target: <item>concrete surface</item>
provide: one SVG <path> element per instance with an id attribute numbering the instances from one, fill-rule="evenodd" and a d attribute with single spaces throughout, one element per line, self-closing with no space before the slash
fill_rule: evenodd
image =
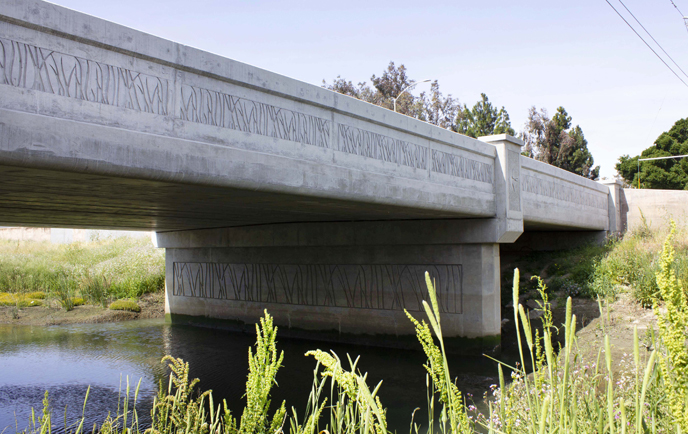
<path id="1" fill-rule="evenodd" d="M 672 218 L 680 226 L 688 226 L 688 191 L 676 190 L 656 190 L 623 188 L 620 192 L 620 216 L 622 231 L 633 230 L 642 224 L 643 216 L 647 225 L 653 228 L 667 226 Z"/>
<path id="2" fill-rule="evenodd" d="M 429 300 L 424 279 L 425 270 L 429 272 L 437 287 L 444 333 L 448 339 L 465 338 L 455 351 L 468 346 L 474 351 L 491 351 L 498 345 L 501 325 L 499 287 L 499 244 L 414 245 L 314 245 L 298 247 L 277 245 L 269 246 L 260 237 L 256 247 L 166 248 L 166 310 L 174 321 L 176 317 L 203 318 L 225 320 L 224 327 L 250 329 L 266 308 L 283 331 L 291 336 L 343 341 L 353 340 L 375 345 L 416 348 L 413 325 L 406 316 L 404 309 L 419 317 L 423 316 L 422 300 Z M 313 331 L 326 332 L 314 335 Z"/>

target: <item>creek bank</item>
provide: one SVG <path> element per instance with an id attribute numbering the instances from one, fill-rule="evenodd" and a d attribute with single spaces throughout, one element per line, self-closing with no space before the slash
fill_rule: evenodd
<path id="1" fill-rule="evenodd" d="M 141 312 L 116 311 L 98 306 L 87 305 L 75 306 L 73 310 L 67 311 L 54 305 L 19 308 L 12 306 L 0 306 L 0 324 L 8 324 L 42 326 L 88 323 L 103 323 L 143 319 L 164 318 L 164 292 L 145 294 L 136 301 L 141 308 Z"/>
<path id="2" fill-rule="evenodd" d="M 644 307 L 632 297 L 631 288 L 625 287 L 620 290 L 615 300 L 602 303 L 602 312 L 598 301 L 587 298 L 572 298 L 572 314 L 576 316 L 576 338 L 574 352 L 584 364 L 591 365 L 598 362 L 598 357 L 601 353 L 600 362 L 604 363 L 604 336 L 609 335 L 613 373 L 617 375 L 628 370 L 634 353 L 634 327 L 638 329 L 641 357 L 645 358 L 653 348 L 651 336 L 653 328 L 657 337 L 656 316 L 651 308 Z M 503 354 L 498 359 L 510 365 L 518 360 L 518 346 L 514 324 L 512 303 L 502 309 L 502 344 Z M 558 333 L 554 331 L 553 343 L 558 342 L 563 348 L 564 342 L 563 324 L 566 317 L 566 295 L 560 292 L 554 293 L 550 304 L 553 325 L 562 331 Z M 521 302 L 531 318 L 531 326 L 540 330 L 540 336 L 542 336 L 541 311 L 535 310 L 538 306 L 534 298 L 525 299 L 522 295 Z M 523 329 L 520 336 L 524 339 Z"/>
<path id="3" fill-rule="evenodd" d="M 603 307 L 603 315 L 601 315 L 597 301 L 586 298 L 573 298 L 573 313 L 577 318 L 577 329 L 578 345 L 586 359 L 595 360 L 599 349 L 603 347 L 604 335 L 609 334 L 612 347 L 612 360 L 620 361 L 624 355 L 633 353 L 633 327 L 638 327 L 641 345 L 647 348 L 650 344 L 649 331 L 656 321 L 651 309 L 644 308 L 632 299 L 630 295 L 622 293 L 617 300 Z M 143 319 L 164 318 L 164 292 L 147 294 L 137 300 L 142 312 L 115 311 L 97 306 L 87 305 L 77 306 L 69 312 L 57 307 L 42 306 L 21 308 L 17 312 L 14 306 L 0 306 L 0 324 L 8 324 L 42 326 L 87 323 L 103 323 Z M 503 355 L 496 357 L 506 363 L 514 363 L 509 359 L 517 355 L 516 337 L 513 325 L 513 309 L 509 306 L 503 309 L 502 346 Z M 555 298 L 551 304 L 554 326 L 560 326 L 565 320 L 565 299 L 563 295 Z M 541 325 L 534 299 L 521 301 L 530 312 L 533 325 Z M 471 392 L 476 392 L 477 387 L 470 387 Z M 490 381 L 495 379 L 484 379 Z"/>

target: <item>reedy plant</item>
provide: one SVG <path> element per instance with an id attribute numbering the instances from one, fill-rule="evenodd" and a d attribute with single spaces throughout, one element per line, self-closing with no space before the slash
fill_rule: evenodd
<path id="1" fill-rule="evenodd" d="M 285 421 L 286 413 L 285 402 L 278 408 L 270 421 L 268 415 L 270 404 L 270 391 L 276 382 L 275 378 L 284 358 L 283 351 L 278 355 L 276 347 L 276 338 L 277 328 L 273 324 L 273 318 L 264 310 L 264 317 L 260 319 L 260 327 L 256 323 L 256 330 L 257 340 L 255 354 L 249 347 L 249 372 L 246 384 L 246 405 L 240 420 L 240 426 L 236 430 L 236 422 L 225 407 L 225 432 L 231 434 L 263 434 L 274 433 L 281 429 Z"/>
<path id="2" fill-rule="evenodd" d="M 147 434 L 195 433 L 204 434 L 210 432 L 205 405 L 205 399 L 209 398 L 212 416 L 209 424 L 216 428 L 219 424 L 219 409 L 215 413 L 210 390 L 203 392 L 196 398 L 192 397 L 194 389 L 198 383 L 198 379 L 189 380 L 189 364 L 181 359 L 166 355 L 160 362 L 167 362 L 171 371 L 169 379 L 167 391 L 160 387 L 151 411 L 152 425 L 150 429 L 146 430 Z"/>
<path id="3" fill-rule="evenodd" d="M 635 374 L 629 376 L 630 386 L 624 385 L 624 381 L 616 381 L 613 374 L 610 338 L 605 335 L 604 354 L 604 371 L 599 362 L 587 366 L 576 352 L 576 317 L 572 313 L 571 297 L 567 299 L 565 323 L 560 331 L 564 333 L 564 346 L 557 352 L 554 347 L 552 334 L 555 329 L 548 326 L 551 317 L 543 315 L 545 324 L 542 340 L 544 364 L 537 362 L 537 348 L 530 320 L 523 306 L 519 304 L 518 269 L 515 269 L 513 290 L 514 309 L 521 364 L 517 367 L 505 365 L 512 370 L 513 383 L 505 387 L 504 382 L 500 377 L 500 387 L 495 393 L 495 409 L 486 417 L 479 418 L 479 422 L 491 433 L 635 433 L 658 432 L 658 428 L 667 428 L 665 423 L 658 427 L 656 420 L 666 421 L 663 408 L 654 405 L 650 415 L 644 415 L 648 396 L 662 400 L 656 377 L 655 352 L 651 353 L 647 364 L 643 366 L 636 331 L 634 343 L 634 362 Z M 530 375 L 525 371 L 527 352 L 535 369 Z M 549 305 L 543 301 L 541 308 L 549 310 Z M 640 385 L 640 372 L 644 369 Z M 525 340 L 525 347 L 522 341 L 521 332 Z"/>
<path id="4" fill-rule="evenodd" d="M 677 426 L 683 433 L 688 433 L 688 350 L 686 343 L 688 336 L 688 299 L 684 290 L 678 283 L 673 267 L 675 253 L 672 242 L 676 229 L 675 221 L 671 220 L 671 230 L 665 241 L 659 263 L 660 271 L 656 273 L 656 278 L 659 294 L 664 301 L 665 313 L 660 308 L 659 300 L 655 297 L 653 301 L 653 309 L 656 316 L 661 340 L 665 349 L 659 356 L 660 360 L 659 364 L 667 393 L 671 410 Z"/>
<path id="5" fill-rule="evenodd" d="M 435 393 L 439 394 L 439 399 L 443 406 L 441 418 L 447 418 L 450 424 L 449 433 L 471 432 L 472 428 L 461 393 L 455 383 L 451 380 L 442 333 L 439 308 L 435 288 L 427 271 L 425 278 L 431 305 L 424 300 L 422 304 L 434 333 L 439 343 L 439 347 L 435 342 L 429 326 L 423 319 L 420 323 L 409 312 L 405 310 L 406 315 L 414 324 L 416 328 L 416 334 L 428 359 L 428 363 L 424 365 L 433 383 Z M 433 421 L 434 415 L 430 414 L 429 418 Z"/>
<path id="6" fill-rule="evenodd" d="M 57 299 L 62 307 L 66 311 L 71 311 L 74 307 L 75 285 L 73 281 L 69 279 L 66 273 L 61 273 L 52 280 L 51 291 Z"/>
<path id="7" fill-rule="evenodd" d="M 319 361 L 313 373 L 313 385 L 307 402 L 303 424 L 299 424 L 299 419 L 296 411 L 292 406 L 292 414 L 290 420 L 290 433 L 295 434 L 313 434 L 318 432 L 318 424 L 322 413 L 327 402 L 327 397 L 321 401 L 320 397 L 326 384 L 325 377 L 319 375 L 320 367 Z M 331 420 L 333 420 L 333 413 L 331 410 Z M 332 384 L 332 392 L 334 389 L 334 384 Z M 331 430 L 333 434 L 336 432 Z M 337 426 L 335 423 L 333 426 Z"/>
<path id="8" fill-rule="evenodd" d="M 96 424 L 89 430 L 85 427 L 87 402 L 90 392 L 90 385 L 86 392 L 83 404 L 81 417 L 68 426 L 65 418 L 64 434 L 87 434 L 85 432 L 107 434 L 127 434 L 140 433 L 140 429 L 136 406 L 141 381 L 139 380 L 133 396 L 133 405 L 130 411 L 129 407 L 130 387 L 128 376 L 127 379 L 126 393 L 121 402 L 118 398 L 118 409 L 114 418 L 108 415 L 100 426 Z M 50 404 L 48 391 L 46 391 L 42 402 L 42 412 L 38 419 L 33 408 L 29 427 L 21 432 L 21 434 L 51 434 L 53 429 L 52 424 L 52 409 Z M 131 419 L 128 418 L 131 413 Z"/>
<path id="9" fill-rule="evenodd" d="M 335 352 L 327 353 L 320 350 L 306 352 L 306 354 L 314 357 L 323 368 L 322 377 L 331 379 L 332 391 L 332 404 L 330 408 L 330 419 L 326 429 L 329 434 L 359 433 L 364 434 L 387 434 L 387 424 L 385 411 L 377 394 L 383 381 L 378 383 L 372 393 L 366 384 L 367 374 L 358 374 L 357 369 L 358 357 L 354 362 L 349 357 L 350 371 L 343 369 L 341 361 Z M 315 404 L 311 406 L 317 416 L 315 420 L 316 424 L 322 409 Z M 316 386 L 320 387 L 315 381 L 311 396 L 315 395 Z M 339 389 L 335 400 L 334 385 Z"/>

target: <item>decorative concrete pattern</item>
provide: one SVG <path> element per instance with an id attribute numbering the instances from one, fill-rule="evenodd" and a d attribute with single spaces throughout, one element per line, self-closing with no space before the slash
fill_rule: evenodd
<path id="1" fill-rule="evenodd" d="M 448 153 L 436 150 L 432 150 L 432 171 L 435 172 L 463 178 L 486 183 L 493 184 L 493 177 L 494 171 L 493 164 L 485 163 L 470 159 L 464 157 L 456 154 Z"/>
<path id="2" fill-rule="evenodd" d="M 608 209 L 607 195 L 590 193 L 575 185 L 566 185 L 557 182 L 553 179 L 548 180 L 529 175 L 523 177 L 521 185 L 522 191 L 536 195 L 545 196 L 583 206 L 587 206 L 604 210 Z"/>
<path id="3" fill-rule="evenodd" d="M 168 81 L 162 78 L 124 68 L 71 55 L 8 39 L 0 39 L 0 84 L 29 89 L 77 99 L 167 116 L 168 106 Z"/>
<path id="4" fill-rule="evenodd" d="M 457 264 L 449 265 L 345 265 L 297 264 L 239 264 L 196 262 L 174 262 L 172 294 L 178 296 L 249 302 L 289 304 L 296 305 L 361 309 L 422 311 L 422 300 L 429 300 L 424 279 L 424 272 L 428 270 L 435 280 L 440 308 L 443 313 L 462 314 L 462 266 Z"/>
<path id="5" fill-rule="evenodd" d="M 508 185 L 508 190 L 509 210 L 514 211 L 521 211 L 520 188 L 520 155 L 516 152 L 509 150 L 507 153 L 509 173 L 507 181 Z"/>
<path id="6" fill-rule="evenodd" d="M 187 85 L 181 85 L 181 105 L 180 118 L 183 120 L 282 139 L 316 146 L 329 148 L 330 124 L 328 120 L 271 105 L 262 103 L 220 92 Z"/>
<path id="7" fill-rule="evenodd" d="M 339 137 L 337 150 L 351 154 L 357 155 L 420 169 L 427 169 L 427 148 L 411 143 L 339 123 L 338 127 Z"/>

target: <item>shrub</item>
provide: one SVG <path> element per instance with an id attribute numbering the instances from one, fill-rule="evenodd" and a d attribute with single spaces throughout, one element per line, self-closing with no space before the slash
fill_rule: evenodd
<path id="1" fill-rule="evenodd" d="M 33 294 L 20 294 L 4 293 L 0 293 L 0 306 L 14 306 L 18 308 L 40 306 L 43 304 L 42 298 L 45 296 L 41 293 Z M 32 297 L 37 294 L 40 297 Z"/>
<path id="2" fill-rule="evenodd" d="M 120 299 L 122 300 L 117 300 L 110 304 L 109 309 L 112 310 L 121 310 L 135 312 L 140 312 L 141 310 L 140 306 L 134 300 L 126 299 Z"/>
<path id="3" fill-rule="evenodd" d="M 110 294 L 117 298 L 134 298 L 139 297 L 145 294 L 159 291 L 164 288 L 164 274 L 159 275 L 145 276 L 137 276 L 112 284 L 109 290 Z"/>
<path id="4" fill-rule="evenodd" d="M 577 297 L 581 296 L 585 294 L 585 288 L 579 284 L 575 281 L 567 278 L 563 280 L 560 288 L 564 293 L 566 297 Z"/>

